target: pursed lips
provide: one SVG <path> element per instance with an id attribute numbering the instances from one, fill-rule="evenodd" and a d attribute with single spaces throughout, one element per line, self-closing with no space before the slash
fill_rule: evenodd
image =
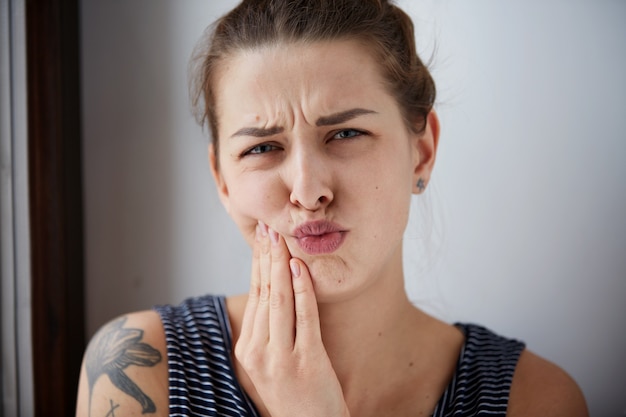
<path id="1" fill-rule="evenodd" d="M 307 222 L 295 228 L 292 234 L 301 249 L 306 253 L 311 255 L 315 255 L 331 253 L 338 249 L 344 241 L 347 231 L 338 224 L 324 220 Z"/>

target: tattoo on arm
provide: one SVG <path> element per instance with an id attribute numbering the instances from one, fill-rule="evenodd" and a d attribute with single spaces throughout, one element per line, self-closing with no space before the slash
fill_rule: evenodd
<path id="1" fill-rule="evenodd" d="M 121 406 L 119 404 L 115 404 L 111 398 L 110 400 L 110 408 L 108 412 L 105 416 L 106 417 L 116 417 L 115 414 L 115 410 Z"/>
<path id="2" fill-rule="evenodd" d="M 139 402 L 142 407 L 142 414 L 154 413 L 156 409 L 154 402 L 124 373 L 124 369 L 131 365 L 151 367 L 162 361 L 160 352 L 149 345 L 141 342 L 143 335 L 143 330 L 122 328 L 127 318 L 123 317 L 106 326 L 98 332 L 90 344 L 85 357 L 85 364 L 89 387 L 89 407 L 91 412 L 91 400 L 95 383 L 104 373 L 108 376 L 113 385 Z M 108 415 L 112 417 L 114 409 L 118 407 L 112 405 Z"/>

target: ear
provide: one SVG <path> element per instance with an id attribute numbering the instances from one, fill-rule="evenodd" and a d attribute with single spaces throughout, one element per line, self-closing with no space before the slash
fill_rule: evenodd
<path id="1" fill-rule="evenodd" d="M 422 193 L 430 180 L 436 157 L 440 131 L 440 127 L 438 117 L 435 111 L 431 110 L 426 118 L 426 125 L 422 133 L 415 142 L 416 149 L 413 182 L 413 191 L 416 195 Z"/>
<path id="2" fill-rule="evenodd" d="M 227 212 L 229 213 L 229 197 L 228 188 L 225 181 L 223 176 L 219 169 L 218 158 L 215 147 L 213 143 L 210 143 L 208 149 L 208 156 L 211 172 L 216 185 L 217 192 L 220 199 Z"/>

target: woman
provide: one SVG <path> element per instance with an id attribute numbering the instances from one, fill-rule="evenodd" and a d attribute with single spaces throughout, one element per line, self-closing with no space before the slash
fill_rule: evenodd
<path id="1" fill-rule="evenodd" d="M 166 306 L 116 319 L 98 332 L 87 349 L 81 375 L 77 415 L 188 415 L 333 416 L 436 415 L 587 416 L 585 401 L 574 381 L 556 366 L 527 351 L 521 342 L 505 339 L 477 325 L 447 325 L 412 306 L 404 290 L 402 243 L 412 194 L 422 194 L 430 179 L 438 145 L 439 123 L 433 108 L 435 87 L 430 74 L 416 54 L 411 20 L 398 8 L 384 0 L 247 0 L 217 22 L 198 58 L 195 98 L 202 122 L 208 124 L 212 137 L 209 159 L 221 201 L 253 249 L 250 293 L 244 297 L 195 297 L 176 307 Z"/>

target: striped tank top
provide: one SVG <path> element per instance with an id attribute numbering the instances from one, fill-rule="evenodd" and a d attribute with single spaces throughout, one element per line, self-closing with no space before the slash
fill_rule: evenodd
<path id="1" fill-rule="evenodd" d="M 169 416 L 259 416 L 257 410 L 236 379 L 232 362 L 232 348 L 231 331 L 224 297 L 207 295 L 188 299 L 178 306 L 156 306 L 155 310 L 159 313 L 165 330 L 169 375 Z M 455 373 L 434 411 L 433 417 L 455 416 L 505 416 L 513 374 L 520 354 L 524 348 L 524 343 L 497 335 L 483 327 L 470 324 L 457 324 L 458 328 L 464 332 L 466 340 L 459 357 Z"/>

